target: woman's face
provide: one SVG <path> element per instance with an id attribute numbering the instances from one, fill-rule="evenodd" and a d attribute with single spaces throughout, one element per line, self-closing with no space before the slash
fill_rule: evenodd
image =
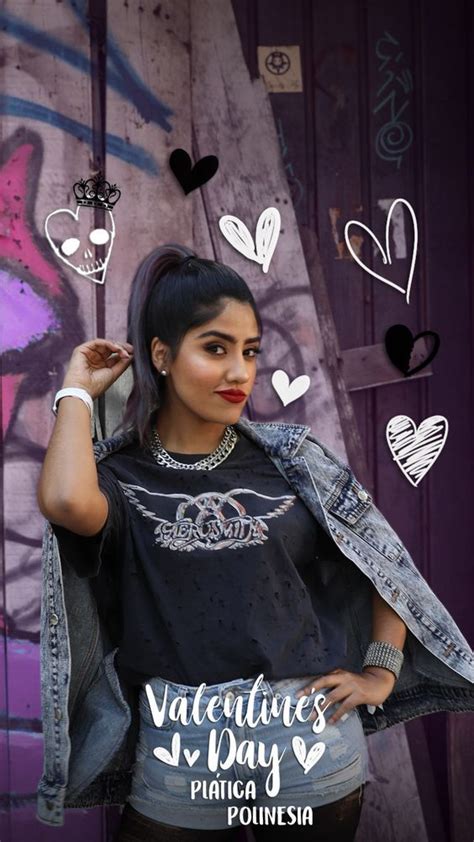
<path id="1" fill-rule="evenodd" d="M 182 341 L 176 358 L 173 362 L 168 354 L 163 364 L 159 365 L 160 352 L 164 347 L 155 336 L 151 344 L 152 357 L 158 370 L 164 368 L 168 371 L 163 404 L 168 410 L 175 411 L 186 410 L 203 420 L 216 423 L 231 424 L 238 420 L 252 390 L 256 375 L 256 365 L 260 339 L 258 326 L 251 305 L 232 299 L 224 298 L 225 305 L 219 315 L 196 328 L 189 329 Z M 243 394 L 241 398 L 232 402 L 218 393 L 225 390 L 234 390 Z"/>

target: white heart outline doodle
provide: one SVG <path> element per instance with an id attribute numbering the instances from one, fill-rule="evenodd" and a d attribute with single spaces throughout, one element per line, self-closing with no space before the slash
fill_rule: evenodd
<path id="1" fill-rule="evenodd" d="M 314 744 L 306 754 L 306 746 L 304 740 L 299 736 L 294 736 L 292 739 L 292 746 L 293 752 L 297 761 L 302 767 L 304 771 L 304 774 L 307 774 L 323 755 L 326 749 L 326 746 L 324 742 L 320 741 Z"/>
<path id="2" fill-rule="evenodd" d="M 247 226 L 237 217 L 230 215 L 224 215 L 219 220 L 219 227 L 223 235 L 232 247 L 249 259 L 261 264 L 263 272 L 267 272 L 278 241 L 281 225 L 281 217 L 277 208 L 268 206 L 260 215 L 256 225 L 255 243 Z"/>
<path id="3" fill-rule="evenodd" d="M 414 421 L 408 416 L 402 414 L 391 417 L 386 426 L 386 438 L 392 457 L 405 477 L 414 487 L 418 485 L 431 468 L 442 451 L 448 435 L 449 427 L 447 417 L 440 415 L 434 415 L 424 419 L 417 427 Z M 400 455 L 400 450 L 397 440 L 403 437 L 406 441 L 407 434 L 406 427 L 410 427 L 410 436 L 407 441 L 407 445 L 411 447 L 421 445 L 421 450 L 415 451 L 417 461 L 421 459 L 423 463 L 428 463 L 416 481 L 413 480 Z M 429 448 L 429 454 L 423 447 L 424 440 L 433 432 L 437 432 L 441 425 L 442 436 L 436 441 L 428 441 L 425 446 Z M 411 468 L 411 475 L 416 469 L 416 461 Z M 413 453 L 410 459 L 413 463 Z"/>
<path id="4" fill-rule="evenodd" d="M 290 382 L 288 374 L 284 370 L 280 369 L 274 371 L 272 375 L 271 382 L 273 387 L 283 404 L 285 406 L 303 396 L 308 391 L 310 384 L 310 378 L 307 374 L 300 375 Z"/>
<path id="5" fill-rule="evenodd" d="M 90 280 L 97 284 L 104 284 L 106 272 L 112 251 L 116 231 L 114 218 L 112 212 L 108 211 L 112 223 L 111 240 L 109 249 L 103 266 L 96 271 L 101 273 L 101 280 L 97 279 L 77 268 L 61 254 L 59 250 L 51 238 L 48 229 L 48 222 L 54 216 L 61 213 L 66 213 L 73 217 L 77 223 L 79 220 L 79 213 L 82 206 L 80 204 L 75 212 L 68 208 L 62 208 L 54 210 L 47 215 L 44 225 L 45 233 L 48 241 L 55 255 L 64 263 L 75 272 L 81 276 Z"/>
<path id="6" fill-rule="evenodd" d="M 409 304 L 411 288 L 417 254 L 418 240 L 418 229 L 416 215 L 410 203 L 406 200 L 402 198 L 397 198 L 392 204 L 387 215 L 385 230 L 385 242 L 386 248 L 385 252 L 374 232 L 364 224 L 358 220 L 349 220 L 344 227 L 344 236 L 346 245 L 353 258 L 363 270 L 367 272 L 379 280 L 391 286 L 406 296 L 407 305 Z M 412 217 L 414 233 L 414 237 L 411 263 L 408 278 L 408 283 L 406 289 L 380 275 L 365 265 L 353 250 L 348 233 L 350 226 L 355 224 L 364 229 L 375 242 L 380 251 L 384 265 L 392 265 L 389 240 L 391 219 L 395 206 L 399 203 L 403 203 L 408 209 Z"/>

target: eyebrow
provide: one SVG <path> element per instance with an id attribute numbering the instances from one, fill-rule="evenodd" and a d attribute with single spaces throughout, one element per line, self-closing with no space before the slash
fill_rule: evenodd
<path id="1" fill-rule="evenodd" d="M 199 339 L 208 336 L 215 336 L 226 340 L 232 343 L 236 344 L 237 341 L 235 337 L 229 334 L 223 332 L 210 330 L 201 334 L 196 338 Z M 244 343 L 245 344 L 252 342 L 260 341 L 261 336 L 255 336 L 257 337 L 252 337 L 245 340 Z"/>

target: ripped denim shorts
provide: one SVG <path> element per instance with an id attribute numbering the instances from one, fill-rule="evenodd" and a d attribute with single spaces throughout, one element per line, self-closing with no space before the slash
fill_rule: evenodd
<path id="1" fill-rule="evenodd" d="M 324 698 L 319 701 L 319 711 L 324 710 L 324 719 L 320 718 L 318 732 L 314 731 L 315 720 L 301 721 L 294 717 L 298 700 L 295 694 L 315 676 L 276 680 L 237 679 L 205 687 L 199 701 L 198 723 L 191 719 L 192 708 L 198 687 L 174 683 L 158 677 L 151 678 L 139 693 L 140 725 L 131 789 L 127 801 L 136 810 L 154 821 L 191 828 L 220 829 L 248 823 L 248 808 L 296 808 L 314 808 L 340 799 L 364 785 L 368 777 L 368 750 L 360 716 L 356 707 L 333 725 L 326 722 L 340 704 L 336 703 L 326 710 Z M 259 716 L 263 709 L 270 710 L 274 698 L 281 714 L 261 722 Z M 284 724 L 281 706 L 286 696 L 291 724 Z M 252 725 L 248 724 L 250 693 L 254 684 Z M 308 717 L 314 705 L 309 703 L 304 707 L 300 706 L 302 720 Z M 240 724 L 234 712 L 239 697 L 244 721 Z M 185 722 L 180 721 L 176 708 L 187 704 Z M 314 702 L 318 694 L 327 694 L 330 688 L 324 688 L 307 697 Z M 204 713 L 212 697 L 216 697 L 209 716 Z M 176 701 L 170 713 L 169 707 L 178 696 L 186 702 Z"/>

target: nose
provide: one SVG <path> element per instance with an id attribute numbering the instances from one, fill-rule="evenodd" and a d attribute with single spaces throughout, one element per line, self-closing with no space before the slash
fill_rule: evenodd
<path id="1" fill-rule="evenodd" d="M 238 383 L 243 384 L 249 380 L 249 373 L 243 358 L 240 356 L 231 361 L 228 367 L 226 379 L 230 383 Z"/>

